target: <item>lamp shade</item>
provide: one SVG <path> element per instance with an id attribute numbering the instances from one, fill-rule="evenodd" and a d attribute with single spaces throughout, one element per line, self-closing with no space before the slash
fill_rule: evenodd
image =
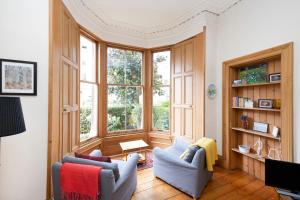
<path id="1" fill-rule="evenodd" d="M 10 136 L 24 132 L 26 130 L 22 109 L 21 102 L 19 97 L 0 97 L 0 137 Z"/>

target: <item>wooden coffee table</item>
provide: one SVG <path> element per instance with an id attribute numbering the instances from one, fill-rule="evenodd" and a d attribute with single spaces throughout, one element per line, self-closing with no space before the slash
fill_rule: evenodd
<path id="1" fill-rule="evenodd" d="M 125 154 L 126 160 L 127 161 L 128 154 L 134 152 L 140 153 L 139 154 L 140 158 L 138 162 L 139 163 L 144 163 L 146 160 L 146 151 L 149 146 L 145 141 L 141 140 L 134 140 L 136 141 L 122 142 L 119 143 L 121 147 L 123 154 Z M 144 155 L 141 154 L 144 153 Z"/>

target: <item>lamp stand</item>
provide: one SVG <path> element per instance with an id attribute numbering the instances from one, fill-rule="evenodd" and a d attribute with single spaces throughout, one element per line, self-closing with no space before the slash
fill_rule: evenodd
<path id="1" fill-rule="evenodd" d="M 0 138 L 0 167 L 1 165 L 1 136 Z"/>

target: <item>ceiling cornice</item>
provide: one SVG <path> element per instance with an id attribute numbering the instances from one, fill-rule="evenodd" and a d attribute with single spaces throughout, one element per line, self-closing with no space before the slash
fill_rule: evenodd
<path id="1" fill-rule="evenodd" d="M 227 4 L 223 5 L 223 7 L 214 7 L 206 0 L 199 1 L 199 5 L 195 5 L 191 10 L 173 20 L 169 23 L 150 27 L 137 26 L 132 24 L 122 22 L 112 19 L 101 12 L 101 8 L 91 8 L 89 4 L 84 0 L 65 0 L 63 1 L 79 24 L 91 31 L 91 32 L 104 40 L 129 45 L 148 48 L 173 44 L 193 36 L 203 31 L 203 26 L 205 26 L 207 21 L 207 17 L 212 16 L 218 16 L 242 0 L 224 0 Z M 88 0 L 92 3 L 96 3 L 92 0 Z"/>

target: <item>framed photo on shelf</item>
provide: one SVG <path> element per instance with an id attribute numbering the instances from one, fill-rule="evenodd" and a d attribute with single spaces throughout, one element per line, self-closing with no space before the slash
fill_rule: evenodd
<path id="1" fill-rule="evenodd" d="M 15 60 L 4 59 L 0 59 L 0 94 L 3 95 L 27 95 L 36 96 L 37 94 L 37 64 L 36 62 L 32 62 Z"/>
<path id="2" fill-rule="evenodd" d="M 279 128 L 275 126 L 273 126 L 272 135 L 277 138 L 279 135 Z"/>
<path id="3" fill-rule="evenodd" d="M 256 122 L 254 122 L 253 126 L 253 130 L 256 131 L 266 133 L 268 132 L 268 124 L 264 123 Z"/>
<path id="4" fill-rule="evenodd" d="M 269 79 L 270 83 L 279 82 L 281 81 L 281 74 L 279 73 L 272 73 L 274 74 L 269 74 Z"/>
<path id="5" fill-rule="evenodd" d="M 252 100 L 248 98 L 246 98 L 244 102 L 244 107 L 247 108 L 253 108 L 254 107 L 254 103 L 253 100 Z"/>
<path id="6" fill-rule="evenodd" d="M 245 82 L 248 84 L 265 83 L 268 81 L 267 65 L 266 63 L 262 63 L 257 65 L 246 67 L 244 67 L 240 68 L 239 76 L 241 80 L 247 81 Z"/>
<path id="7" fill-rule="evenodd" d="M 258 107 L 261 108 L 266 108 L 271 109 L 273 106 L 273 100 L 271 99 L 258 99 Z"/>

